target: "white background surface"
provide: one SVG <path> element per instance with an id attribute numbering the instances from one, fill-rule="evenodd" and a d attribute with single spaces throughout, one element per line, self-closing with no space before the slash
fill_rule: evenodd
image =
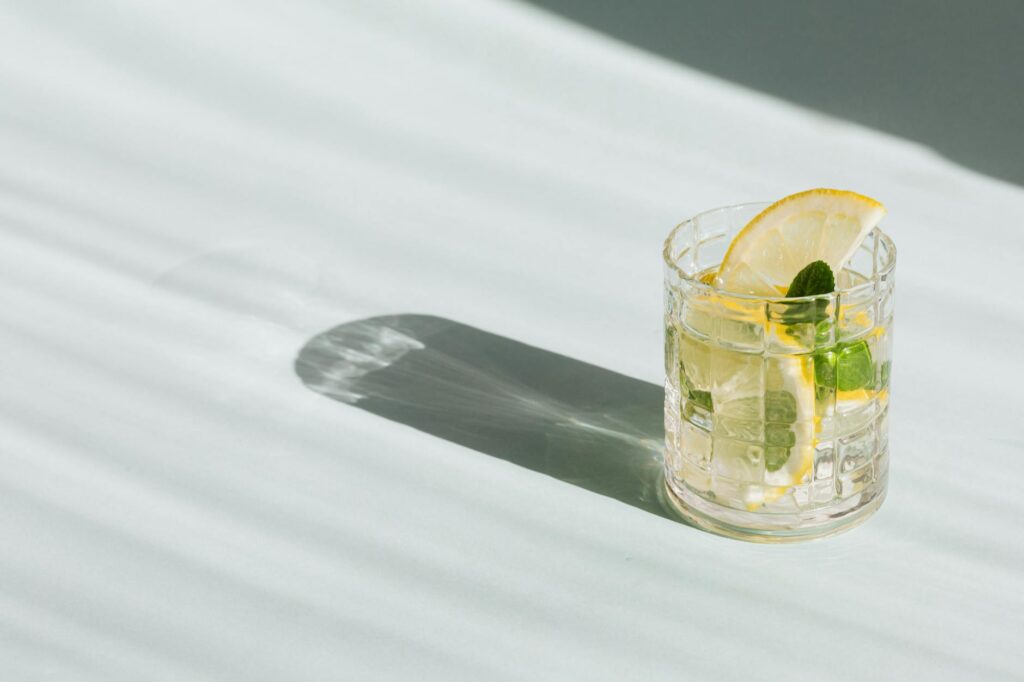
<path id="1" fill-rule="evenodd" d="M 495 0 L 435 3 L 133 2 L 67 3 L 36 0 L 2 5 L 0 47 L 0 680 L 275 680 L 1022 679 L 1024 438 L 1020 434 L 1024 191 L 962 170 L 919 147 L 774 101 L 633 50 L 527 7 Z M 374 315 L 413 312 L 439 315 L 644 380 L 661 383 L 661 240 L 678 220 L 705 207 L 777 197 L 812 186 L 851 187 L 887 203 L 887 228 L 900 248 L 889 499 L 875 518 L 848 535 L 799 546 L 763 547 L 721 539 L 317 395 L 292 372 L 295 355 L 311 336 L 337 324 Z"/>

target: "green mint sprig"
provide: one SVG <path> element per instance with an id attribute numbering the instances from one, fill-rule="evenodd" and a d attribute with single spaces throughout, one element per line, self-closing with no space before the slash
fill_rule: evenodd
<path id="1" fill-rule="evenodd" d="M 835 288 L 835 277 L 830 267 L 826 262 L 819 260 L 809 264 L 797 273 L 787 291 L 786 298 L 797 298 L 809 296 L 822 296 L 833 292 Z M 786 303 L 781 319 L 786 324 L 797 324 L 809 322 L 828 325 L 828 299 L 821 298 L 808 302 L 802 301 Z M 827 326 L 824 331 L 828 331 Z"/>
<path id="2" fill-rule="evenodd" d="M 787 291 L 786 297 L 792 298 L 821 295 L 831 293 L 835 290 L 835 277 L 831 268 L 825 261 L 817 260 L 804 267 L 794 278 Z"/>
<path id="3" fill-rule="evenodd" d="M 841 391 L 848 391 L 867 387 L 874 382 L 874 365 L 869 347 L 865 341 L 840 343 L 830 348 L 815 353 L 815 382 L 819 389 L 837 389 Z M 807 265 L 795 276 L 787 292 L 788 298 L 825 295 L 835 291 L 835 276 L 829 265 L 819 259 Z M 817 324 L 817 338 L 827 338 L 831 324 L 826 317 L 827 301 L 818 301 L 826 305 L 818 305 L 808 318 Z"/>

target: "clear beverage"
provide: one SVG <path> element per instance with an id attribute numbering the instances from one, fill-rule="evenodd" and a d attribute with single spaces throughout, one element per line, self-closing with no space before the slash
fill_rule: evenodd
<path id="1" fill-rule="evenodd" d="M 889 384 L 891 359 L 895 247 L 878 228 L 869 234 L 845 269 L 838 273 L 836 293 L 798 299 L 746 296 L 720 291 L 711 282 L 732 236 L 767 204 L 749 204 L 706 212 L 678 226 L 666 241 L 665 382 L 666 480 L 670 499 L 689 521 L 719 533 L 758 541 L 781 541 L 833 534 L 863 520 L 882 503 L 887 485 Z"/>

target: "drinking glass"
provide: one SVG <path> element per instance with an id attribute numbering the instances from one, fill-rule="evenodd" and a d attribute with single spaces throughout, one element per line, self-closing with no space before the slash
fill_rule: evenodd
<path id="1" fill-rule="evenodd" d="M 888 415 L 896 250 L 890 238 L 875 227 L 836 277 L 836 290 L 830 294 L 793 299 L 736 294 L 715 287 L 714 276 L 735 234 L 769 204 L 753 203 L 710 210 L 677 225 L 665 242 L 665 475 L 669 501 L 688 522 L 722 535 L 760 542 L 781 542 L 827 536 L 859 524 L 879 508 L 886 494 L 888 465 Z"/>

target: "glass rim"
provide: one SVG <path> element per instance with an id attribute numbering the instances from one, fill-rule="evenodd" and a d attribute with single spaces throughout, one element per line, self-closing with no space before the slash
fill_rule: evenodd
<path id="1" fill-rule="evenodd" d="M 884 242 L 890 255 L 885 266 L 865 282 L 847 288 L 837 289 L 830 293 L 800 297 L 770 296 L 732 292 L 702 281 L 685 273 L 672 256 L 672 248 L 673 242 L 679 231 L 702 217 L 716 213 L 755 207 L 766 208 L 775 202 L 753 201 L 713 208 L 695 214 L 676 225 L 670 232 L 664 242 L 662 253 L 665 264 L 681 278 L 706 293 L 750 301 L 777 302 L 805 302 L 819 300 L 832 300 L 842 295 L 847 296 L 873 289 L 878 279 L 889 274 L 895 269 L 897 251 L 894 241 L 877 225 L 867 235 L 877 232 L 879 240 Z"/>

